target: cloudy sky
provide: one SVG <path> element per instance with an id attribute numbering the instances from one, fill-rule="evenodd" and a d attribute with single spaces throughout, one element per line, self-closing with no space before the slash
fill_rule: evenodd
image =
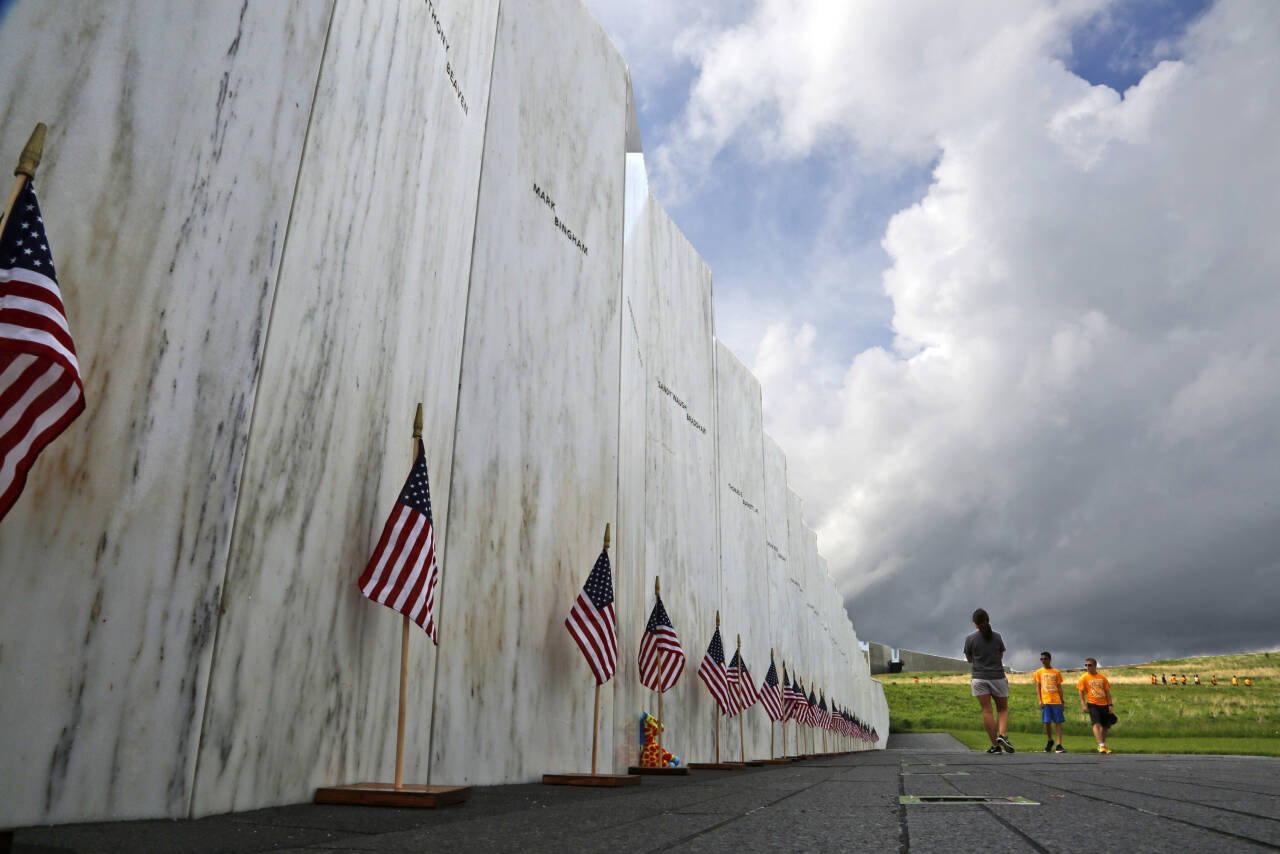
<path id="1" fill-rule="evenodd" d="M 1093 653 L 1106 665 L 1185 655 L 1280 647 L 1280 3 L 1271 0 L 991 2 L 817 0 L 589 2 L 631 66 L 652 190 L 713 269 L 718 332 L 763 384 L 766 427 L 787 452 L 790 482 L 801 497 L 861 639 L 958 656 L 972 608 L 986 606 L 1019 667 L 1035 667 L 1034 652 L 1049 647 L 1063 666 Z"/>

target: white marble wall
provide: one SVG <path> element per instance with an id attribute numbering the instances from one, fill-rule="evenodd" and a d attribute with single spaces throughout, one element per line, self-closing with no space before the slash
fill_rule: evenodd
<path id="1" fill-rule="evenodd" d="M 453 439 L 471 252 L 498 2 L 344 0 L 337 5 L 320 76 L 267 343 L 218 629 L 192 812 L 202 814 L 307 799 L 316 786 L 393 778 L 402 617 L 361 597 L 355 585 L 410 468 L 414 406 L 423 402 L 425 447 L 432 492 L 437 556 L 447 555 Z M 410 637 L 405 779 L 426 782 L 436 650 L 424 632 L 412 625 Z M 468 571 L 440 560 L 445 579 Z M 445 633 L 458 625 L 446 610 L 441 620 Z"/>
<path id="2" fill-rule="evenodd" d="M 765 529 L 765 562 L 766 576 L 762 585 L 755 585 L 765 590 L 768 618 L 768 635 L 770 648 L 780 681 L 782 674 L 782 663 L 793 645 L 794 624 L 788 611 L 789 581 L 789 533 L 787 471 L 785 454 L 773 438 L 765 434 L 763 438 L 763 459 L 764 493 L 761 511 Z M 762 683 L 769 669 L 767 658 L 755 674 L 758 685 Z M 781 729 L 772 732 L 777 751 L 781 752 Z M 762 721 L 768 731 L 772 722 Z"/>
<path id="3" fill-rule="evenodd" d="M 728 652 L 739 632 L 757 683 L 767 672 L 770 645 L 811 685 L 826 651 L 817 632 L 818 556 L 776 446 L 762 437 L 758 383 L 714 338 L 710 271 L 648 193 L 624 62 L 578 0 L 173 4 L 149 0 L 48 5 L 24 0 L 10 8 L 0 31 L 1 149 L 16 155 L 35 120 L 51 125 L 38 185 L 83 369 L 89 409 L 40 460 L 22 499 L 1 523 L 0 685 L 0 760 L 0 802 L 0 825 L 145 816 L 189 816 L 307 799 L 313 786 L 391 774 L 399 616 L 359 597 L 353 586 L 409 466 L 412 405 L 422 400 L 438 541 L 440 649 L 412 629 L 406 776 L 438 783 L 512 782 L 589 765 L 593 679 L 562 623 L 599 551 L 604 523 L 614 522 L 615 591 L 622 636 L 618 676 L 601 692 L 601 770 L 634 762 L 634 718 L 657 699 L 639 687 L 634 659 L 656 576 L 689 660 L 683 681 L 663 698 L 669 747 L 691 762 L 713 758 L 716 713 L 695 673 L 721 609 Z M 748 711 L 748 753 L 768 754 L 768 721 L 759 708 Z M 888 722 L 877 684 L 853 674 L 870 720 Z M 736 749 L 736 723 L 722 727 L 725 759 Z M 830 663 L 833 692 L 848 669 Z"/>
<path id="4" fill-rule="evenodd" d="M 652 608 L 655 577 L 661 579 L 663 600 L 686 654 L 686 670 L 679 683 L 663 696 L 664 746 L 687 761 L 712 761 L 715 748 L 716 706 L 696 672 L 715 627 L 715 612 L 722 606 L 717 554 L 715 419 L 715 364 L 710 270 L 656 202 L 649 198 L 627 236 L 624 269 L 624 332 L 633 319 L 644 342 L 643 374 L 635 378 L 644 385 L 646 408 L 639 423 L 644 429 L 643 503 L 637 506 L 633 521 L 622 515 L 626 529 L 638 528 L 643 540 L 642 572 L 638 572 L 636 636 Z M 621 730 L 631 745 L 635 742 L 636 718 L 642 709 L 657 714 L 657 694 L 639 685 L 632 656 L 618 709 Z M 722 721 L 721 739 L 729 738 Z"/>
<path id="5" fill-rule="evenodd" d="M 431 783 L 486 783 L 537 779 L 544 772 L 590 767 L 594 677 L 562 623 L 600 551 L 604 526 L 616 521 L 626 67 L 601 29 L 577 0 L 550 0 L 537 4 L 509 2 L 500 7 L 479 195 L 454 447 L 431 750 Z M 601 752 L 607 763 L 612 754 L 613 682 L 601 691 Z"/>
<path id="6" fill-rule="evenodd" d="M 640 142 L 632 89 L 628 79 L 626 152 L 624 162 L 623 264 L 619 380 L 618 513 L 615 529 L 615 593 L 619 619 L 619 674 L 614 685 L 613 749 L 612 768 L 624 769 L 639 763 L 638 718 L 643 689 L 634 674 L 640 637 L 653 600 L 645 591 L 646 420 L 648 408 L 648 364 L 651 359 L 648 310 L 654 284 L 648 253 L 641 250 L 648 245 L 651 196 Z"/>
<path id="7" fill-rule="evenodd" d="M 13 163 L 37 120 L 50 128 L 36 183 L 82 369 L 88 409 L 39 459 L 21 499 L 0 524 L 0 686 L 0 825 L 185 813 L 190 798 L 212 643 L 264 342 L 307 122 L 330 14 L 330 3 L 167 4 L 135 0 L 49 4 L 30 0 L 8 7 L 0 34 L 0 79 L 4 79 L 0 156 Z"/>
<path id="8" fill-rule="evenodd" d="M 805 568 L 805 528 L 800 497 L 788 487 L 786 491 L 786 511 L 788 534 L 788 559 L 786 565 L 785 603 L 786 625 L 784 640 L 785 653 L 783 659 L 787 667 L 789 676 L 807 678 L 804 672 L 811 658 L 810 652 L 805 645 L 807 640 L 804 617 L 807 611 L 805 583 L 807 579 Z M 789 752 L 796 753 L 796 724 L 787 724 Z"/>
<path id="9" fill-rule="evenodd" d="M 723 604 L 726 659 L 731 659 L 737 637 L 741 635 L 742 649 L 753 680 L 758 684 L 767 667 L 770 646 L 768 589 L 763 583 L 767 575 L 764 510 L 765 501 L 761 396 L 759 382 L 722 342 L 716 341 L 717 410 L 716 440 L 719 469 L 720 567 Z M 733 721 L 734 739 L 744 741 L 747 758 L 768 757 L 768 717 L 757 704 L 742 716 L 743 736 L 737 734 L 739 720 Z"/>

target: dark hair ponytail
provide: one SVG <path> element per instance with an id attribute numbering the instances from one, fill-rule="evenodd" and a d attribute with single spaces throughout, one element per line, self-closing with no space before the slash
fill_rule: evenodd
<path id="1" fill-rule="evenodd" d="M 989 641 L 992 639 L 993 633 L 990 623 L 989 616 L 984 609 L 980 608 L 974 611 L 972 617 L 972 621 L 978 629 L 984 640 Z"/>

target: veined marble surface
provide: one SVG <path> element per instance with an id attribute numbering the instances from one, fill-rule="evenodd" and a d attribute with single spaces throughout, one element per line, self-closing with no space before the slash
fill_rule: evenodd
<path id="1" fill-rule="evenodd" d="M 432 783 L 487 783 L 535 780 L 544 772 L 590 769 L 594 680 L 563 622 L 601 549 L 604 526 L 617 520 L 618 436 L 626 68 L 600 26 L 577 0 L 551 0 L 543 4 L 504 3 L 499 10 L 462 361 L 443 578 L 430 773 Z M 599 752 L 607 766 L 612 755 L 613 681 L 601 690 Z"/>
<path id="2" fill-rule="evenodd" d="M 766 597 L 767 623 L 769 630 L 770 649 L 781 680 L 782 662 L 787 656 L 787 650 L 794 647 L 795 622 L 787 609 L 788 581 L 789 523 L 787 501 L 787 468 L 785 454 L 771 435 L 763 434 L 763 500 L 761 509 L 765 531 L 765 577 L 762 584 L 750 585 L 762 589 Z M 769 664 L 768 658 L 753 673 L 757 687 L 763 683 Z M 777 751 L 781 751 L 780 729 L 775 729 L 774 740 Z M 773 724 L 766 717 L 760 721 L 768 731 Z"/>
<path id="3" fill-rule="evenodd" d="M 264 339 L 331 3 L 169 4 L 142 1 L 45 3 L 30 1 L 8 7 L 0 33 L 0 71 L 6 85 L 0 151 L 15 159 L 37 120 L 50 130 L 36 182 L 85 385 L 87 410 L 40 458 L 18 503 L 0 525 L 0 574 L 6 581 L 0 616 L 0 825 L 186 814 L 190 797 L 211 649 Z"/>
<path id="4" fill-rule="evenodd" d="M 229 562 L 193 803 L 194 815 L 309 799 L 316 786 L 393 779 L 402 616 L 361 596 L 355 585 L 408 473 L 413 456 L 411 433 L 415 405 L 422 401 L 438 563 L 445 579 L 472 569 L 448 563 L 451 462 L 472 243 L 498 1 L 342 0 L 334 13 L 283 260 Z M 427 782 L 436 649 L 418 626 L 410 626 L 405 782 Z M 460 626 L 436 601 L 442 640 Z"/>
<path id="5" fill-rule="evenodd" d="M 723 343 L 716 340 L 717 442 L 721 577 L 727 662 L 732 657 L 737 636 L 741 634 L 742 650 L 753 681 L 757 684 L 767 670 L 769 650 L 776 643 L 770 635 L 768 589 L 764 583 L 767 573 L 764 512 L 765 501 L 761 394 L 759 382 Z M 738 740 L 736 729 L 741 720 L 747 758 L 768 757 L 768 717 L 757 703 L 734 721 L 734 741 Z"/>
<path id="6" fill-rule="evenodd" d="M 687 762 L 714 760 L 717 706 L 695 673 L 714 631 L 716 610 L 722 607 L 717 544 L 713 313 L 710 271 L 669 217 L 651 198 L 626 241 L 624 331 L 633 311 L 643 346 L 646 410 L 638 423 L 644 428 L 644 494 L 638 524 L 643 538 L 644 571 L 637 595 L 641 604 L 640 630 L 653 605 L 654 579 L 660 577 L 663 600 L 686 655 L 686 669 L 679 682 L 663 696 L 664 746 Z M 623 733 L 634 743 L 636 717 L 642 709 L 658 714 L 658 695 L 634 681 L 635 689 L 621 695 L 619 714 Z M 720 737 L 728 738 L 723 720 Z"/>
<path id="7" fill-rule="evenodd" d="M 650 276 L 639 273 L 648 269 L 647 259 L 638 257 L 647 239 L 650 202 L 644 158 L 639 145 L 632 88 L 628 79 L 627 98 L 628 131 L 624 183 L 623 270 L 620 345 L 618 480 L 618 518 L 615 526 L 616 548 L 615 602 L 619 623 L 619 670 L 614 686 L 613 748 L 612 768 L 625 769 L 639 762 L 638 718 L 645 691 L 637 679 L 638 644 L 653 600 L 645 595 L 645 566 L 646 416 L 648 405 L 648 362 L 651 357 L 648 336 L 649 293 L 654 286 Z"/>
<path id="8" fill-rule="evenodd" d="M 789 486 L 786 490 L 786 513 L 788 533 L 788 560 L 786 564 L 786 582 L 784 586 L 784 598 L 787 628 L 784 637 L 785 651 L 781 657 L 787 667 L 788 675 L 806 678 L 805 669 L 811 666 L 812 655 L 805 645 L 807 640 L 806 625 L 807 610 L 805 585 L 806 581 L 804 537 L 805 529 L 801 499 Z M 787 726 L 790 747 L 794 752 L 796 726 L 793 722 Z"/>

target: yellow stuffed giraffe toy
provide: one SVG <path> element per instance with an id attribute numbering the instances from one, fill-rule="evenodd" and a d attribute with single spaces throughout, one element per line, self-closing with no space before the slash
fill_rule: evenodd
<path id="1" fill-rule="evenodd" d="M 664 726 L 658 718 L 644 711 L 641 716 L 641 737 L 643 745 L 640 757 L 640 767 L 657 768 L 675 767 L 679 765 L 680 758 L 661 748 L 658 743 L 658 737 Z"/>

